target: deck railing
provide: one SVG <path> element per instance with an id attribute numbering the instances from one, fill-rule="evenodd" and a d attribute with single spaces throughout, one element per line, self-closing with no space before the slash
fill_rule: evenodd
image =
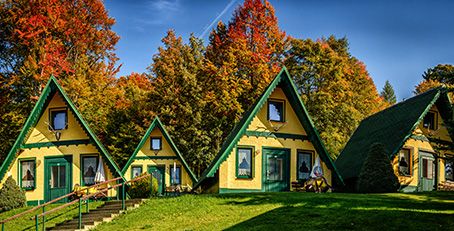
<path id="1" fill-rule="evenodd" d="M 16 215 L 6 219 L 0 221 L 0 224 L 2 224 L 2 231 L 4 231 L 6 222 L 29 213 L 43 207 L 43 213 L 34 216 L 29 219 L 35 220 L 36 230 L 40 229 L 38 228 L 38 218 L 43 217 L 43 230 L 45 230 L 45 216 L 51 213 L 79 202 L 79 230 L 81 227 L 82 200 L 86 200 L 86 212 L 89 213 L 89 198 L 93 198 L 99 194 L 107 192 L 109 190 L 117 188 L 121 186 L 122 188 L 122 209 L 125 210 L 125 185 L 138 180 L 151 176 L 151 173 L 125 182 L 123 182 L 107 188 L 102 188 L 95 192 L 89 195 L 89 189 L 105 184 L 122 179 L 122 177 L 118 177 L 104 182 L 100 183 L 72 192 L 48 202 Z M 81 197 L 77 200 L 72 201 L 53 209 L 46 212 L 45 210 L 45 206 L 51 204 L 60 200 L 77 194 L 86 190 L 88 195 Z M 151 198 L 153 195 L 153 185 L 152 183 L 153 177 L 151 177 Z M 118 198 L 118 189 L 117 191 L 117 200 Z"/>

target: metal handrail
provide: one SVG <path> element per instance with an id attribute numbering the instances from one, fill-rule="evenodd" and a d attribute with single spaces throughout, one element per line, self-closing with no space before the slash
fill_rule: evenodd
<path id="1" fill-rule="evenodd" d="M 84 200 L 88 198 L 92 197 L 98 194 L 102 193 L 111 189 L 113 189 L 128 183 L 139 180 L 146 177 L 151 176 L 151 174 L 147 174 L 147 175 L 142 176 L 116 185 L 110 187 L 85 196 L 81 198 L 80 199 L 80 200 Z M 53 209 L 30 218 L 32 220 L 44 216 L 60 209 L 64 208 L 77 202 L 78 202 L 78 200 L 74 200 L 74 201 L 67 203 L 66 204 Z M 83 190 L 87 190 L 88 188 L 83 189 Z M 82 190 L 78 190 L 81 191 L 83 191 Z M 122 198 L 123 200 L 125 199 L 123 198 Z"/>
<path id="2" fill-rule="evenodd" d="M 118 177 L 101 183 L 96 184 L 80 190 L 76 191 L 70 193 L 43 204 L 35 207 L 29 210 L 25 211 L 21 213 L 6 219 L 0 221 L 0 224 L 2 224 L 8 221 L 16 218 L 21 216 L 50 204 L 75 194 L 81 191 L 82 191 L 104 184 L 121 179 L 122 179 L 122 177 Z"/>

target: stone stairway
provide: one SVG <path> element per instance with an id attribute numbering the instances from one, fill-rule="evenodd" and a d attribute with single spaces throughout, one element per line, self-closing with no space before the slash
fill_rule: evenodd
<path id="1" fill-rule="evenodd" d="M 99 224 L 103 222 L 107 222 L 111 220 L 122 212 L 122 200 L 118 201 L 108 201 L 103 205 L 94 210 L 90 210 L 89 213 L 82 213 L 81 225 L 81 229 L 79 229 L 79 216 L 76 216 L 71 220 L 66 221 L 55 226 L 45 230 L 59 231 L 80 230 L 88 230 Z M 129 210 L 130 209 L 137 208 L 144 199 L 134 199 L 130 200 L 125 200 L 125 209 Z"/>

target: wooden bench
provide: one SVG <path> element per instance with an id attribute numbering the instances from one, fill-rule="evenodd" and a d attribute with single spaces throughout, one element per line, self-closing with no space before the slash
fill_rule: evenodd
<path id="1" fill-rule="evenodd" d="M 295 189 L 295 191 L 306 191 L 305 182 L 301 181 L 296 181 L 298 182 L 291 182 L 292 186 L 292 189 Z"/>
<path id="2" fill-rule="evenodd" d="M 448 191 L 454 191 L 454 182 L 450 181 L 441 181 L 443 182 L 439 183 L 439 190 Z"/>

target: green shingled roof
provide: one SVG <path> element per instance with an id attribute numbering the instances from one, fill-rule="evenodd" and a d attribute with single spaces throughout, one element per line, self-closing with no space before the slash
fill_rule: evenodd
<path id="1" fill-rule="evenodd" d="M 322 160 L 332 171 L 335 180 L 344 185 L 342 178 L 338 172 L 323 144 L 306 109 L 303 104 L 300 97 L 286 68 L 284 66 L 281 71 L 264 91 L 257 101 L 253 104 L 236 125 L 221 147 L 220 150 L 207 169 L 202 174 L 194 188 L 195 188 L 208 177 L 213 177 L 219 167 L 228 157 L 239 140 L 243 136 L 255 116 L 260 110 L 276 87 L 281 88 L 299 119 L 303 127 L 306 131 L 317 152 Z"/>
<path id="2" fill-rule="evenodd" d="M 344 179 L 356 178 L 359 174 L 362 168 L 364 162 L 369 152 L 370 147 L 373 143 L 378 142 L 382 143 L 385 147 L 391 159 L 395 156 L 410 136 L 433 105 L 436 104 L 439 110 L 443 120 L 452 117 L 452 112 L 448 95 L 445 86 L 439 87 L 413 97 L 386 109 L 366 118 L 361 122 L 335 162 L 337 168 Z"/>
<path id="3" fill-rule="evenodd" d="M 195 184 L 197 183 L 197 179 L 194 174 L 189 167 L 182 156 L 164 127 L 158 117 L 156 117 L 150 126 L 142 139 L 132 155 L 124 167 L 122 171 L 123 176 L 124 175 L 129 167 L 133 162 L 137 154 L 141 149 L 144 144 L 150 135 L 152 131 L 155 127 L 158 127 L 165 138 L 174 152 L 177 158 L 182 164 L 185 169 L 193 182 Z"/>
<path id="4" fill-rule="evenodd" d="M 0 167 L 0 179 L 2 179 L 16 156 L 18 149 L 22 147 L 35 126 L 44 112 L 44 110 L 50 102 L 55 94 L 59 94 L 70 110 L 74 115 L 76 119 L 89 138 L 89 142 L 97 148 L 107 165 L 112 172 L 114 176 L 119 177 L 119 176 L 123 177 L 116 163 L 112 159 L 106 150 L 96 136 L 91 130 L 72 102 L 67 96 L 64 91 L 58 83 L 55 77 L 51 76 L 47 84 L 32 111 L 14 144 L 5 160 Z"/>

